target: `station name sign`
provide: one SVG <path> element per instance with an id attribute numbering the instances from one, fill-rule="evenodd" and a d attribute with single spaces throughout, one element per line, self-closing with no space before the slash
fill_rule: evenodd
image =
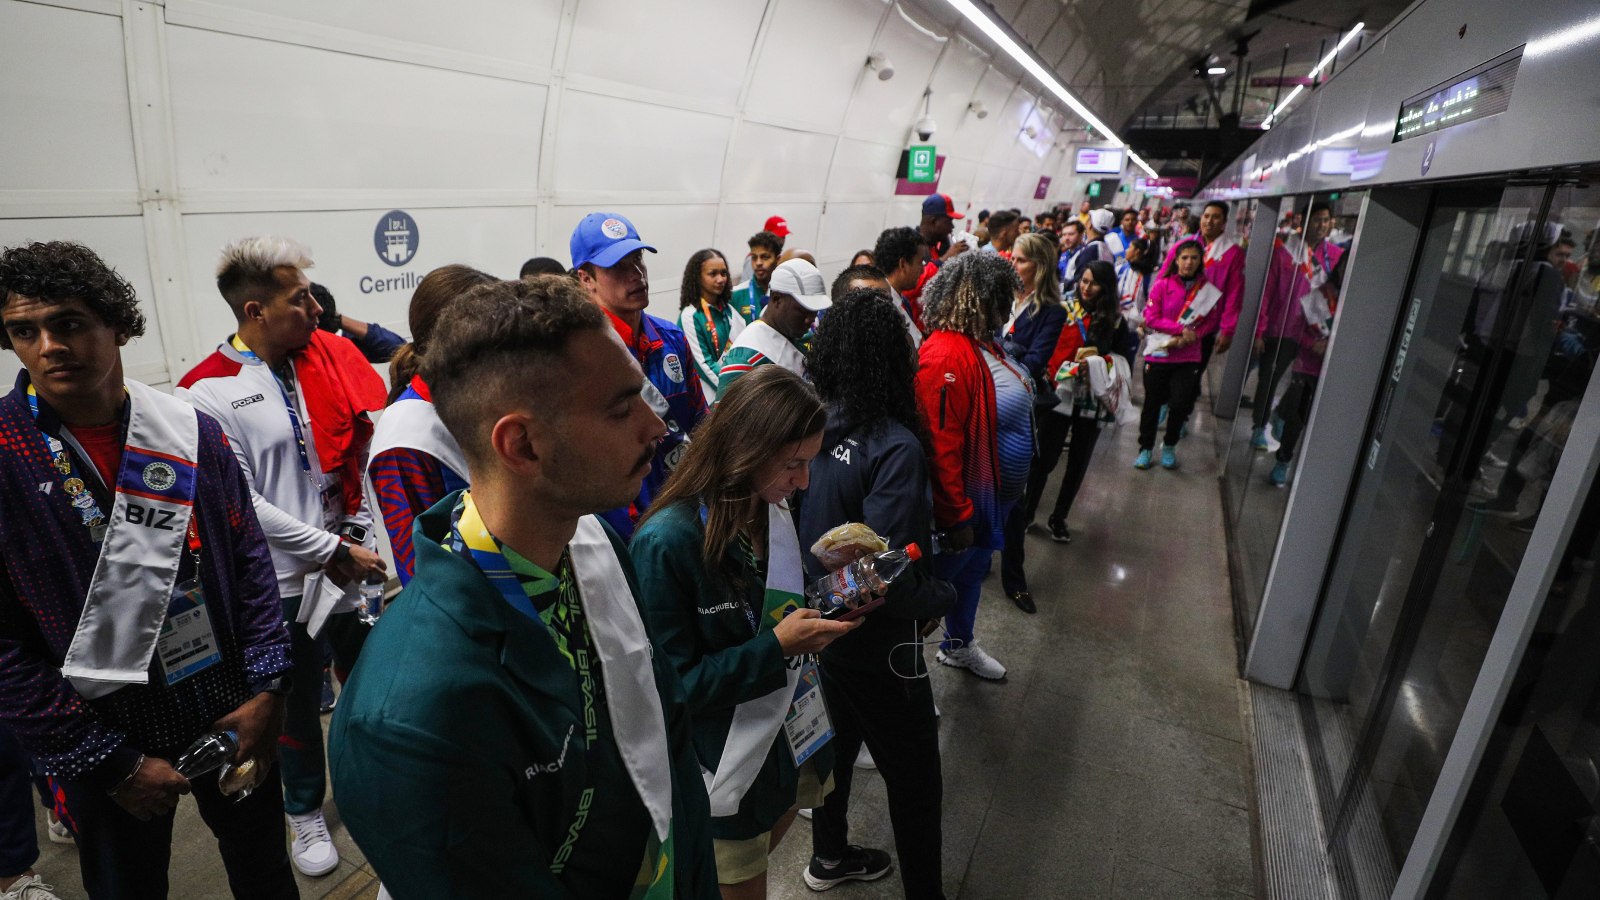
<path id="1" fill-rule="evenodd" d="M 1507 110 L 1522 54 L 1522 47 L 1477 67 L 1449 81 L 1409 98 L 1401 104 L 1396 120 L 1392 142 L 1399 142 L 1498 114 Z"/>

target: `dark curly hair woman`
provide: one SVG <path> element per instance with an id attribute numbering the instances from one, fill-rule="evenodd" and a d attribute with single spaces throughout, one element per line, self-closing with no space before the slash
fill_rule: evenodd
<path id="1" fill-rule="evenodd" d="M 822 685 L 835 733 L 834 790 L 813 814 L 813 862 L 804 874 L 810 887 L 820 890 L 832 883 L 819 861 L 844 859 L 849 854 L 847 816 L 854 762 L 864 746 L 883 776 L 906 897 L 940 896 L 942 783 L 935 711 L 922 651 L 920 621 L 942 617 L 955 599 L 950 585 L 933 578 L 928 562 L 917 562 L 890 586 L 885 604 L 864 617 L 862 625 L 823 650 Z M 810 357 L 810 374 L 829 412 L 820 454 L 811 461 L 810 484 L 796 527 L 803 546 L 811 546 L 826 530 L 847 522 L 865 523 L 896 548 L 912 543 L 927 549 L 933 515 L 924 442 L 913 389 L 917 361 L 901 316 L 882 292 L 859 288 L 844 295 L 821 320 Z M 808 578 L 825 575 L 820 563 L 807 554 Z"/>
<path id="2" fill-rule="evenodd" d="M 692 255 L 685 267 L 680 292 L 679 326 L 685 334 L 707 404 L 713 403 L 717 395 L 719 360 L 748 322 L 730 301 L 733 291 L 728 265 L 722 253 L 714 248 L 705 248 Z"/>
<path id="3" fill-rule="evenodd" d="M 0 311 L 17 296 L 27 297 L 46 305 L 55 305 L 77 299 L 93 314 L 125 341 L 145 334 L 145 319 L 137 307 L 137 300 L 132 286 L 90 249 L 78 243 L 57 241 L 35 243 L 7 249 L 0 256 Z M 14 349 L 9 331 L 0 328 L 0 348 Z"/>

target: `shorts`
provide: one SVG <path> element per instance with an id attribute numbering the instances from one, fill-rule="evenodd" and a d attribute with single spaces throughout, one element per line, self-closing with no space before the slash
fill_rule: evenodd
<path id="1" fill-rule="evenodd" d="M 713 840 L 714 852 L 719 884 L 738 884 L 766 873 L 771 846 L 771 831 L 747 839 L 737 840 Z M 820 781 L 814 763 L 809 761 L 798 770 L 795 809 L 820 807 L 834 786 L 831 773 L 825 783 Z"/>

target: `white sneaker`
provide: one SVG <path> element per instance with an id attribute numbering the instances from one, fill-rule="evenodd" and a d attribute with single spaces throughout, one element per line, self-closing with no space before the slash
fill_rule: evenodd
<path id="1" fill-rule="evenodd" d="M 308 814 L 288 816 L 294 835 L 291 855 L 295 868 L 308 877 L 316 877 L 328 874 L 338 866 L 340 857 L 331 839 L 323 813 L 320 809 Z"/>
<path id="2" fill-rule="evenodd" d="M 985 652 L 974 641 L 969 645 L 956 650 L 938 652 L 936 656 L 937 661 L 944 665 L 968 670 L 979 677 L 988 680 L 1003 680 L 1006 675 L 1006 668 Z"/>
<path id="3" fill-rule="evenodd" d="M 875 770 L 877 766 L 868 748 L 863 744 L 854 763 L 855 767 L 861 769 Z"/>
<path id="4" fill-rule="evenodd" d="M 69 829 L 52 814 L 50 814 L 47 834 L 50 842 L 58 844 L 75 845 L 75 839 Z"/>
<path id="5" fill-rule="evenodd" d="M 42 882 L 42 876 L 35 874 L 18 879 L 9 889 L 0 893 L 0 900 L 61 900 L 53 891 L 53 886 Z"/>

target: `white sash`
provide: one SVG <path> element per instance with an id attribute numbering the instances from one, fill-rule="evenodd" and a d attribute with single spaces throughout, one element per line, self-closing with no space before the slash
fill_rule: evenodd
<path id="1" fill-rule="evenodd" d="M 151 659 L 167 614 L 186 541 L 197 484 L 198 418 L 191 405 L 128 379 L 130 411 L 128 431 L 108 525 L 79 622 L 61 668 L 79 694 L 92 700 L 130 684 L 147 684 Z M 130 504 L 140 511 L 130 522 Z"/>
<path id="2" fill-rule="evenodd" d="M 786 681 L 784 687 L 737 705 L 716 771 L 704 770 L 704 775 L 713 818 L 737 815 L 741 801 L 761 770 L 782 728 L 801 674 L 801 666 L 786 667 Z M 804 578 L 798 538 L 789 511 L 776 504 L 768 504 L 767 588 L 804 596 Z"/>
<path id="3" fill-rule="evenodd" d="M 672 786 L 669 747 L 664 716 L 652 669 L 653 651 L 631 589 L 612 543 L 596 515 L 582 516 L 569 547 L 580 598 L 600 662 L 610 719 L 618 748 L 635 787 L 650 814 L 659 840 L 667 840 L 672 813 Z"/>
<path id="4" fill-rule="evenodd" d="M 1231 235 L 1223 234 L 1206 246 L 1203 261 L 1204 265 L 1208 268 L 1221 260 L 1228 250 L 1238 245 L 1237 240 Z"/>
<path id="5" fill-rule="evenodd" d="M 466 460 L 460 446 L 439 419 L 433 404 L 420 398 L 405 398 L 391 405 L 378 417 L 371 443 L 368 465 L 382 453 L 400 447 L 429 454 L 465 481 L 469 476 Z"/>
<path id="6" fill-rule="evenodd" d="M 734 345 L 756 350 L 773 362 L 786 368 L 798 375 L 805 375 L 805 357 L 795 345 L 765 322 L 759 320 L 744 328 Z"/>

